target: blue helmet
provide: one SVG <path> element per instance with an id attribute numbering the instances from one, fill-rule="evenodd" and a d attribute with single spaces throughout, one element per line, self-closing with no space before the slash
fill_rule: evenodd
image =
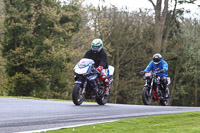
<path id="1" fill-rule="evenodd" d="M 94 52 L 98 52 L 102 50 L 101 49 L 103 48 L 103 43 L 101 39 L 94 39 L 91 44 L 91 48 Z"/>

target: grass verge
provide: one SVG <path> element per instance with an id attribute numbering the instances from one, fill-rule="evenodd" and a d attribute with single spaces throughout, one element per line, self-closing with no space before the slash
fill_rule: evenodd
<path id="1" fill-rule="evenodd" d="M 108 123 L 97 124 L 85 126 L 71 128 L 63 129 L 53 131 L 49 131 L 46 133 L 200 133 L 200 112 L 190 112 L 188 113 L 182 113 L 167 115 L 154 116 L 146 117 L 140 117 L 129 119 L 122 120 L 114 122 Z"/>
<path id="2" fill-rule="evenodd" d="M 13 98 L 26 99 L 39 100 L 46 100 L 59 101 L 72 101 L 70 100 L 55 99 L 48 99 L 42 98 L 32 97 L 18 96 L 0 96 L 0 98 Z"/>
<path id="3" fill-rule="evenodd" d="M 72 100 L 56 99 L 50 99 L 44 98 L 32 97 L 18 96 L 0 96 L 0 98 L 13 98 L 26 99 L 39 100 L 44 100 L 57 101 L 65 101 L 72 102 Z M 89 100 L 83 102 L 85 103 L 96 103 L 94 99 L 93 100 Z M 113 103 L 105 103 L 108 104 L 115 104 Z"/>

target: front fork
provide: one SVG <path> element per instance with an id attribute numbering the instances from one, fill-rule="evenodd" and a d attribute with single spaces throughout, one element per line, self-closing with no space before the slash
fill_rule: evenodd
<path id="1" fill-rule="evenodd" d="M 87 84 L 87 80 L 83 82 L 84 81 L 78 80 L 74 82 L 76 83 L 74 84 L 78 84 L 82 85 L 81 95 L 82 94 L 84 94 Z"/>
<path id="2" fill-rule="evenodd" d="M 161 97 L 157 97 L 158 88 L 157 86 L 156 91 L 153 92 L 153 81 L 152 79 L 150 88 L 149 92 L 149 96 L 152 96 L 152 92 L 153 94 L 154 99 L 160 98 Z"/>
<path id="3" fill-rule="evenodd" d="M 152 90 L 153 90 L 153 80 L 151 81 L 150 91 L 149 91 L 149 96 L 152 96 Z M 147 82 L 147 81 L 146 81 Z M 147 84 L 147 83 L 146 83 Z"/>

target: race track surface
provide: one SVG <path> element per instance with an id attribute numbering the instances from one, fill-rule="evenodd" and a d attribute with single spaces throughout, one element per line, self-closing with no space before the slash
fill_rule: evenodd
<path id="1" fill-rule="evenodd" d="M 82 124 L 101 122 L 108 121 L 117 120 L 127 118 L 146 116 L 154 115 L 169 114 L 174 113 L 189 112 L 200 111 L 200 107 L 184 107 L 166 106 L 168 107 L 160 106 L 151 106 L 137 105 L 107 104 L 103 106 L 99 106 L 98 104 L 94 103 L 84 103 L 80 106 L 75 106 L 72 102 L 60 101 L 35 100 L 27 99 L 4 98 L 0 98 L 0 133 L 8 133 L 29 131 L 46 129 L 53 128 L 71 126 Z"/>

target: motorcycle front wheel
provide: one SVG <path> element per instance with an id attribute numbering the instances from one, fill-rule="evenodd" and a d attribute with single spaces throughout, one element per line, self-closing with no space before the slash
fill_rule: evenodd
<path id="1" fill-rule="evenodd" d="M 142 98 L 144 105 L 150 105 L 152 102 L 152 95 L 150 93 L 150 89 L 148 87 L 144 87 L 142 91 Z"/>
<path id="2" fill-rule="evenodd" d="M 76 105 L 80 105 L 83 103 L 85 96 L 84 98 L 84 94 L 82 94 L 82 85 L 80 84 L 75 84 L 73 89 L 72 96 L 73 103 Z"/>

